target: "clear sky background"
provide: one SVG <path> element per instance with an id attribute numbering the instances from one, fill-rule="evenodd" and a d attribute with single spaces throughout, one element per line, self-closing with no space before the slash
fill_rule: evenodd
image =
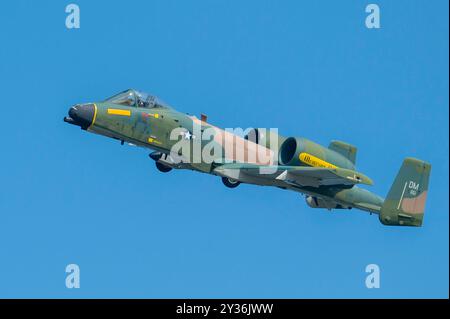
<path id="1" fill-rule="evenodd" d="M 79 1 L 82 28 L 68 31 L 65 26 L 67 1 L 8 1 L 1 4 L 0 19 L 1 156 L 0 164 L 0 297 L 264 297 L 301 298 L 305 297 L 348 298 L 449 297 L 449 146 L 448 1 L 375 1 L 381 7 L 381 30 L 369 30 L 364 26 L 366 1 Z M 156 94 L 179 110 L 193 114 L 207 113 L 210 122 L 221 127 L 277 127 L 284 136 L 303 136 L 325 145 L 335 138 L 358 146 L 357 168 L 376 181 L 370 190 L 385 196 L 405 156 L 413 156 L 433 163 L 424 226 L 418 229 L 381 226 L 377 217 L 357 210 L 332 212 L 310 209 L 298 193 L 247 185 L 230 190 L 215 176 L 186 171 L 158 172 L 146 149 L 123 146 L 117 141 L 82 131 L 61 121 L 73 103 L 97 101 L 131 87 Z M 65 267 L 72 262 L 81 267 L 81 289 L 65 288 Z M 365 288 L 365 267 L 373 262 L 381 267 L 381 289 Z"/>

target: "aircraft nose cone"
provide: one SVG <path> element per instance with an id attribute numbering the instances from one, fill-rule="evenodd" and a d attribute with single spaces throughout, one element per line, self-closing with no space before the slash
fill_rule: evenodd
<path id="1" fill-rule="evenodd" d="M 69 118 L 73 120 L 73 124 L 77 125 L 85 129 L 89 127 L 92 123 L 94 118 L 95 108 L 93 104 L 79 104 L 81 105 L 76 105 L 70 108 L 68 114 L 69 112 Z"/>

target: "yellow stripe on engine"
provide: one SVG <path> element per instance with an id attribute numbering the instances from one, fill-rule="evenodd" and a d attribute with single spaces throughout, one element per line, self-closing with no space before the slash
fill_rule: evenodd
<path id="1" fill-rule="evenodd" d="M 108 108 L 107 111 L 108 114 L 113 115 L 130 116 L 131 116 L 131 112 L 130 110 L 116 109 Z"/>
<path id="2" fill-rule="evenodd" d="M 299 157 L 300 161 L 306 164 L 315 167 L 332 168 L 336 168 L 338 167 L 334 165 L 323 160 L 308 153 L 300 153 Z"/>

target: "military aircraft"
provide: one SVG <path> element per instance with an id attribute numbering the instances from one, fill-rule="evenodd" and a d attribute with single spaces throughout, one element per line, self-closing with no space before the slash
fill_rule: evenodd
<path id="1" fill-rule="evenodd" d="M 236 132 L 232 130 L 223 130 L 208 123 L 206 115 L 202 114 L 200 118 L 179 112 L 155 96 L 130 89 L 99 102 L 77 104 L 71 107 L 64 121 L 80 127 L 84 130 L 119 140 L 122 144 L 126 143 L 151 149 L 150 158 L 154 160 L 159 171 L 168 172 L 174 169 L 188 169 L 220 176 L 225 186 L 234 188 L 243 183 L 276 187 L 301 193 L 306 196 L 306 202 L 311 208 L 338 209 L 350 209 L 355 208 L 377 214 L 382 224 L 404 226 L 422 226 L 431 165 L 421 160 L 410 158 L 405 159 L 385 199 L 365 189 L 358 187 L 357 184 L 373 185 L 372 180 L 355 169 L 357 148 L 341 141 L 332 141 L 327 148 L 302 137 L 283 137 L 273 130 L 253 128 Z"/>

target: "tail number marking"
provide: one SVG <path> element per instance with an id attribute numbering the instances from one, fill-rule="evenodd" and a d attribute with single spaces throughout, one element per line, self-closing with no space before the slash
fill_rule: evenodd
<path id="1" fill-rule="evenodd" d="M 408 187 L 410 195 L 415 196 L 416 196 L 420 185 L 419 183 L 415 183 L 414 181 L 409 181 Z"/>
<path id="2" fill-rule="evenodd" d="M 403 190 L 398 204 L 397 209 L 400 209 L 400 206 L 404 196 L 406 188 L 408 185 L 409 194 L 412 196 L 416 196 L 419 188 L 420 184 L 413 181 L 405 182 Z"/>

